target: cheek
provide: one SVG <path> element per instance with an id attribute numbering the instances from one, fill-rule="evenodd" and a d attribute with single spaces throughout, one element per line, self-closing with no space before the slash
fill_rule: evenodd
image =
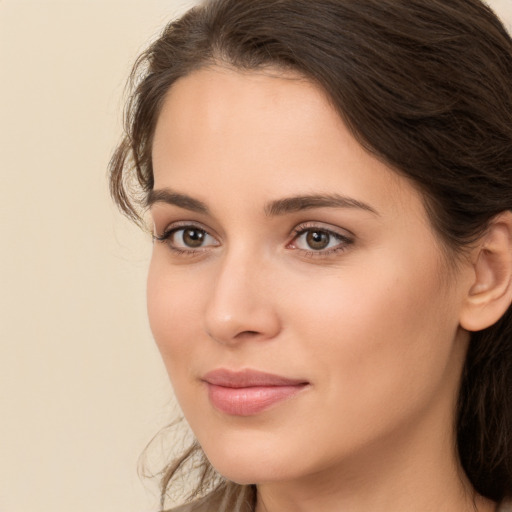
<path id="1" fill-rule="evenodd" d="M 308 286 L 308 293 L 294 293 L 294 336 L 308 355 L 314 376 L 325 389 L 328 399 L 341 405 L 344 410 L 368 419 L 379 414 L 391 404 L 404 408 L 412 406 L 412 402 L 424 400 L 446 377 L 458 323 L 453 299 L 447 291 L 436 265 L 424 266 L 421 271 L 410 263 L 415 258 L 386 258 L 381 254 L 379 258 L 360 266 L 358 270 L 350 267 L 316 282 L 315 288 Z M 399 396 L 403 402 L 400 406 L 393 398 Z M 393 264 L 385 265 L 390 260 Z"/>
<path id="2" fill-rule="evenodd" d="M 175 271 L 170 271 L 163 257 L 154 254 L 149 269 L 147 285 L 147 304 L 149 321 L 152 332 L 169 374 L 174 378 L 180 370 L 187 369 L 186 360 L 192 353 L 193 345 L 190 341 L 197 337 L 198 331 L 201 325 L 200 303 L 201 293 L 196 289 L 198 285 L 197 280 L 190 279 L 190 275 L 185 272 Z"/>

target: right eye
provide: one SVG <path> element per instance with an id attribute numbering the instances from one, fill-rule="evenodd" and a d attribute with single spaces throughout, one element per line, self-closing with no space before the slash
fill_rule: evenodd
<path id="1" fill-rule="evenodd" d="M 188 253 L 209 247 L 215 247 L 219 245 L 217 240 L 205 230 L 196 226 L 182 226 L 168 229 L 160 236 L 154 236 L 155 240 L 165 243 L 169 246 L 170 249 L 180 253 L 184 252 Z"/>

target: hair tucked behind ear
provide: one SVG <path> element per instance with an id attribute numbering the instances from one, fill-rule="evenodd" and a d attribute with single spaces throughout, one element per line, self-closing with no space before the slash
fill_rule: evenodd
<path id="1" fill-rule="evenodd" d="M 296 71 L 320 85 L 356 138 L 365 148 L 412 181 L 422 192 L 433 225 L 453 258 L 484 232 L 491 218 L 512 206 L 512 40 L 491 10 L 478 0 L 240 0 L 211 0 L 185 14 L 182 18 L 168 25 L 159 39 L 141 56 L 133 71 L 134 92 L 127 106 L 126 135 L 110 162 L 112 195 L 123 211 L 138 222 L 146 193 L 153 188 L 151 145 L 156 122 L 167 91 L 177 79 L 202 66 L 217 64 L 243 69 L 256 69 L 269 66 Z M 512 320 L 510 310 L 497 324 L 472 336 L 460 390 L 457 430 L 458 446 L 461 462 L 476 491 L 496 501 L 512 493 Z M 166 477 L 163 493 L 175 472 L 172 468 Z"/>
<path id="2" fill-rule="evenodd" d="M 457 441 L 462 464 L 470 480 L 479 492 L 496 500 L 512 496 L 511 476 L 512 472 L 512 427 L 511 423 L 512 411 L 512 312 L 510 308 L 497 324 L 483 331 L 473 333 L 465 366 L 459 400 Z"/>

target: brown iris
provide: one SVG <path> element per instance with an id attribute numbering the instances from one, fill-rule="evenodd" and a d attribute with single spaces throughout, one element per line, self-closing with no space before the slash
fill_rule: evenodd
<path id="1" fill-rule="evenodd" d="M 188 228 L 183 231 L 183 242 L 187 247 L 195 248 L 199 247 L 203 244 L 205 236 L 205 232 L 199 229 L 192 228 Z"/>
<path id="2" fill-rule="evenodd" d="M 325 249 L 328 245 L 330 241 L 330 236 L 328 233 L 321 231 L 309 231 L 306 237 L 306 241 L 309 247 L 314 250 L 320 250 Z"/>

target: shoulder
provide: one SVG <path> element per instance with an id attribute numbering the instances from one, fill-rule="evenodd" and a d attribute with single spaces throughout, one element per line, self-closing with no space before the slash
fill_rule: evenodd
<path id="1" fill-rule="evenodd" d="M 205 498 L 186 504 L 177 507 L 165 512 L 216 512 L 216 508 L 215 508 L 218 504 L 216 498 L 208 497 L 210 498 Z"/>
<path id="2" fill-rule="evenodd" d="M 165 512 L 215 512 L 211 508 L 212 503 L 201 500 L 201 501 L 189 503 L 167 511 Z"/>
<path id="3" fill-rule="evenodd" d="M 168 512 L 215 512 L 215 510 L 211 507 L 216 505 L 214 504 L 211 499 L 207 500 L 203 499 L 198 501 L 181 506 L 167 511 Z M 512 499 L 507 499 L 500 503 L 497 508 L 495 512 L 512 512 Z"/>
<path id="4" fill-rule="evenodd" d="M 255 504 L 255 487 L 250 485 L 244 486 L 228 483 L 219 487 L 204 497 L 195 501 L 179 506 L 165 512 L 253 512 Z"/>
<path id="5" fill-rule="evenodd" d="M 183 505 L 173 509 L 166 511 L 169 512 L 208 512 L 208 504 L 203 502 L 204 503 L 192 503 Z"/>
<path id="6" fill-rule="evenodd" d="M 512 499 L 507 499 L 502 502 L 499 505 L 496 511 L 497 512 L 512 512 Z"/>
<path id="7" fill-rule="evenodd" d="M 222 490 L 218 490 L 215 491 L 202 498 L 166 511 L 167 512 L 217 512 L 219 505 L 222 500 L 223 494 Z"/>

